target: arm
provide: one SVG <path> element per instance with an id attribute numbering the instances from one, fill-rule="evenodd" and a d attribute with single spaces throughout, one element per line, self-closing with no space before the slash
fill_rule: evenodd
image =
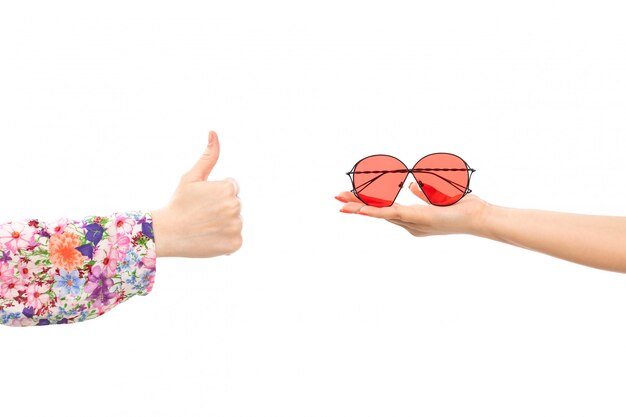
<path id="1" fill-rule="evenodd" d="M 348 213 L 355 213 L 385 219 L 404 228 L 415 236 L 461 233 L 487 238 L 543 253 L 569 261 L 600 269 L 626 273 L 626 217 L 587 215 L 509 208 L 492 205 L 473 195 L 465 197 L 453 206 L 441 207 L 418 205 L 410 206 L 394 205 L 390 207 L 380 208 L 366 206 L 351 193 L 343 192 L 336 198 L 345 203 L 341 211 Z M 427 202 L 418 187 L 414 183 L 409 186 L 414 194 Z"/>
<path id="2" fill-rule="evenodd" d="M 486 205 L 483 219 L 479 222 L 473 234 L 524 248 L 533 250 L 566 260 L 596 268 L 626 273 L 626 217 L 588 215 L 508 208 L 490 205 Z"/>
<path id="3" fill-rule="evenodd" d="M 239 188 L 236 180 L 206 181 L 219 156 L 219 141 L 215 132 L 210 132 L 208 144 L 200 158 L 192 168 L 181 176 L 179 184 L 167 206 L 157 210 L 120 213 L 115 213 L 110 216 L 89 216 L 80 221 L 61 220 L 47 224 L 34 219 L 0 224 L 0 324 L 19 326 L 77 322 L 96 317 L 136 294 L 145 295 L 151 291 L 156 269 L 156 257 L 183 257 L 204 258 L 234 253 L 242 246 Z"/>
<path id="4" fill-rule="evenodd" d="M 0 224 L 0 323 L 17 326 L 59 324 L 77 322 L 98 317 L 134 295 L 146 295 L 151 291 L 156 271 L 156 254 L 151 215 L 150 211 L 117 212 L 107 216 L 89 216 L 79 220 L 60 219 L 49 223 L 28 219 Z"/>

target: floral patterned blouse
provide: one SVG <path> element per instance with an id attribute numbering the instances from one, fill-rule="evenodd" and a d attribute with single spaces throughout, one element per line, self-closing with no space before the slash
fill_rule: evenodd
<path id="1" fill-rule="evenodd" d="M 59 324 L 78 322 L 98 317 L 134 295 L 146 295 L 152 290 L 156 268 L 156 255 L 151 213 L 147 211 L 116 212 L 109 216 L 88 216 L 78 222 L 64 218 L 54 222 L 46 223 L 33 219 L 0 224 L 0 324 L 20 326 Z"/>

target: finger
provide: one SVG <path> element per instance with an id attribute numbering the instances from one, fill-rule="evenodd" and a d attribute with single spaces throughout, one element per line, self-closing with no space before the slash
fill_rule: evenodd
<path id="1" fill-rule="evenodd" d="M 340 211 L 342 212 L 358 214 L 379 218 L 388 219 L 400 219 L 405 217 L 408 213 L 405 206 L 398 204 L 394 204 L 389 207 L 382 207 L 382 208 L 366 205 L 359 200 L 358 202 L 350 202 L 345 204 Z"/>
<path id="2" fill-rule="evenodd" d="M 217 135 L 214 131 L 210 131 L 209 134 L 208 144 L 199 160 L 196 163 L 183 177 L 183 182 L 189 182 L 206 181 L 209 175 L 213 169 L 219 157 L 220 149 L 219 141 Z"/>
<path id="3" fill-rule="evenodd" d="M 400 220 L 407 215 L 406 211 L 406 207 L 398 204 L 395 204 L 389 207 L 381 207 L 381 208 L 370 206 L 365 205 L 359 210 L 359 214 L 367 215 L 368 216 L 390 220 L 391 219 Z"/>
<path id="4" fill-rule="evenodd" d="M 422 200 L 427 203 L 430 204 L 429 200 L 427 198 L 416 183 L 415 182 L 411 182 L 409 186 L 409 188 L 413 193 L 414 194 Z"/>
<path id="5" fill-rule="evenodd" d="M 360 203 L 354 202 L 350 202 L 345 204 L 344 205 L 340 210 L 341 212 L 346 213 L 350 213 L 354 214 L 358 213 L 360 209 L 364 206 L 364 204 L 359 202 Z"/>
<path id="6" fill-rule="evenodd" d="M 336 199 L 344 203 L 353 202 L 360 202 L 360 201 L 354 194 L 354 193 L 348 191 L 344 191 L 335 196 Z"/>
<path id="7" fill-rule="evenodd" d="M 226 178 L 224 181 L 232 183 L 232 184 L 234 188 L 234 195 L 236 196 L 239 194 L 240 190 L 240 188 L 238 183 L 234 178 L 228 177 L 230 178 Z"/>

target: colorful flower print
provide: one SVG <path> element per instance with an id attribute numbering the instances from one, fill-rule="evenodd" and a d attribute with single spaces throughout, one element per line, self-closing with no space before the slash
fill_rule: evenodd
<path id="1" fill-rule="evenodd" d="M 91 216 L 75 221 L 63 219 L 47 223 L 34 219 L 0 224 L 0 324 L 15 326 L 25 326 L 74 323 L 98 317 L 122 302 L 136 295 L 147 295 L 152 289 L 156 272 L 156 255 L 151 213 L 147 211 L 113 213 L 109 216 Z"/>

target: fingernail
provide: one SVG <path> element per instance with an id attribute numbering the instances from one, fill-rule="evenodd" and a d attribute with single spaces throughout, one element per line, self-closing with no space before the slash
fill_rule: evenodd
<path id="1" fill-rule="evenodd" d="M 335 199 L 341 202 L 345 203 L 349 202 L 347 200 L 341 197 L 337 196 L 335 196 Z"/>
<path id="2" fill-rule="evenodd" d="M 353 214 L 352 213 L 352 212 L 342 209 L 338 210 L 343 213 Z"/>
<path id="3" fill-rule="evenodd" d="M 216 135 L 217 134 L 213 131 L 210 131 L 208 141 L 208 146 L 210 146 L 214 139 Z"/>

